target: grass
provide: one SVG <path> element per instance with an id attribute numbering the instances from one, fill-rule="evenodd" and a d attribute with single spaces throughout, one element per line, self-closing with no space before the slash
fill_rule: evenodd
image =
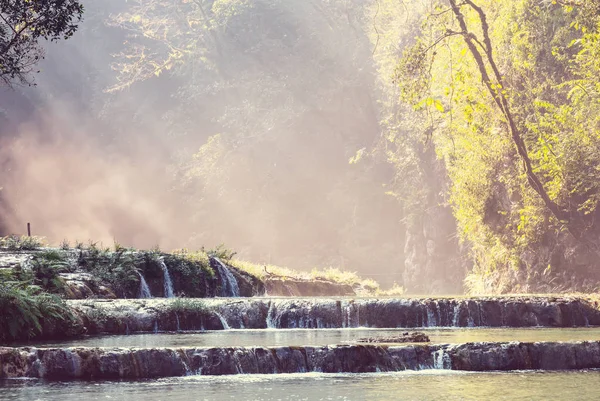
<path id="1" fill-rule="evenodd" d="M 4 249 L 12 251 L 19 251 L 36 250 L 42 248 L 45 244 L 45 240 L 43 237 L 31 236 L 22 236 L 10 235 L 12 236 L 0 237 L 0 249 Z"/>
<path id="2" fill-rule="evenodd" d="M 350 286 L 368 294 L 399 295 L 403 293 L 402 288 L 397 286 L 387 291 L 381 291 L 377 282 L 371 279 L 362 278 L 355 272 L 341 270 L 337 268 L 315 269 L 309 272 L 303 272 L 280 266 L 259 264 L 233 259 L 236 253 L 222 244 L 214 248 L 191 251 L 184 249 L 175 250 L 170 253 L 163 253 L 158 248 L 148 251 L 140 251 L 125 247 L 115 240 L 112 249 L 91 241 L 86 244 L 76 241 L 74 248 L 70 248 L 70 243 L 64 239 L 58 249 L 50 249 L 40 253 L 34 257 L 34 264 L 40 282 L 32 282 L 41 285 L 48 291 L 59 293 L 58 273 L 76 270 L 87 271 L 101 281 L 109 284 L 119 297 L 131 297 L 138 293 L 139 285 L 139 274 L 143 274 L 146 279 L 162 280 L 162 272 L 158 264 L 158 258 L 163 259 L 171 272 L 181 278 L 179 285 L 185 287 L 185 296 L 204 296 L 193 288 L 204 288 L 203 280 L 214 279 L 216 273 L 211 266 L 210 257 L 217 257 L 226 263 L 264 281 L 268 278 L 276 278 L 294 280 L 324 280 Z M 22 249 L 41 246 L 42 242 L 34 237 L 7 237 L 4 241 L 5 246 L 11 249 Z M 80 251 L 77 266 L 69 266 L 66 251 L 76 249 Z"/>
<path id="3" fill-rule="evenodd" d="M 394 283 L 392 287 L 393 288 L 391 288 L 387 290 L 383 290 L 379 289 L 380 290 L 376 291 L 376 295 L 381 296 L 387 296 L 392 297 L 399 296 L 403 296 L 405 292 L 404 288 L 396 283 Z"/>
<path id="4" fill-rule="evenodd" d="M 195 312 L 201 314 L 205 314 L 209 312 L 209 308 L 205 302 L 199 299 L 181 298 L 176 298 L 173 302 L 169 303 L 168 307 L 168 311 L 178 313 L 191 312 Z"/>
<path id="5" fill-rule="evenodd" d="M 175 259 L 179 259 L 179 262 L 187 262 L 187 264 L 181 263 L 176 264 L 175 268 L 180 268 L 184 269 L 186 267 L 189 269 L 191 267 L 186 265 L 194 265 L 202 270 L 210 277 L 214 277 L 215 273 L 210 265 L 209 254 L 203 251 L 190 251 L 186 249 L 179 249 L 171 252 L 170 256 Z"/>
<path id="6" fill-rule="evenodd" d="M 352 286 L 359 286 L 371 293 L 376 293 L 380 292 L 379 285 L 375 280 L 362 278 L 356 272 L 344 271 L 337 268 L 330 267 L 322 270 L 314 269 L 310 272 L 301 272 L 285 267 L 270 265 L 263 265 L 235 259 L 228 262 L 230 265 L 257 277 L 263 281 L 268 278 L 276 278 L 296 280 L 325 280 Z"/>

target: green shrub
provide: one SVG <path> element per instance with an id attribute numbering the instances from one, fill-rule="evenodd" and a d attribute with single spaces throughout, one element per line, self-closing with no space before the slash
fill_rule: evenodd
<path id="1" fill-rule="evenodd" d="M 44 292 L 37 286 L 29 286 L 14 282 L 0 283 L 0 337 L 0 341 L 5 341 L 29 339 L 44 334 L 52 334 L 53 328 L 61 327 L 59 332 L 65 336 L 77 331 L 77 320 L 70 309 L 60 297 Z"/>
<path id="2" fill-rule="evenodd" d="M 169 303 L 168 307 L 168 311 L 178 313 L 189 313 L 206 314 L 209 312 L 209 308 L 205 302 L 201 300 L 197 299 L 183 298 L 176 298 L 173 302 Z"/>
<path id="3" fill-rule="evenodd" d="M 216 257 L 224 261 L 228 261 L 232 259 L 237 253 L 234 251 L 226 248 L 224 244 L 220 244 L 214 248 L 206 250 L 203 246 L 200 251 L 204 253 L 209 257 Z"/>
<path id="4" fill-rule="evenodd" d="M 64 282 L 58 274 L 63 273 L 71 272 L 72 270 L 71 266 L 65 254 L 57 250 L 47 250 L 35 255 L 32 260 L 31 269 L 33 276 L 33 284 L 41 287 L 46 291 L 53 293 L 61 293 L 64 289 Z"/>
<path id="5" fill-rule="evenodd" d="M 79 266 L 84 270 L 90 273 L 101 281 L 108 284 L 115 292 L 120 297 L 125 298 L 130 297 L 137 293 L 139 286 L 139 271 L 138 267 L 143 261 L 143 256 L 122 249 L 117 252 L 112 252 L 107 249 L 99 249 L 95 244 L 91 244 L 87 251 L 82 252 L 79 258 Z"/>
<path id="6" fill-rule="evenodd" d="M 28 236 L 18 236 L 13 235 L 9 236 L 0 238 L 0 248 L 16 251 L 35 250 L 41 248 L 44 244 L 44 237 Z"/>

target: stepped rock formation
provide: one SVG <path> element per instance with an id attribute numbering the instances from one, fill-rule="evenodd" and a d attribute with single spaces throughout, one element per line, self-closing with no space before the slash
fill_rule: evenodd
<path id="1" fill-rule="evenodd" d="M 39 250 L 23 251 L 14 251 L 0 250 L 0 275 L 10 276 L 16 271 L 32 271 L 32 261 L 48 252 L 55 252 L 68 267 L 69 271 L 58 273 L 58 279 L 61 283 L 61 295 L 68 299 L 91 299 L 140 298 L 184 296 L 198 298 L 227 297 L 248 297 L 269 295 L 274 296 L 324 296 L 357 295 L 351 285 L 321 279 L 305 280 L 273 275 L 265 279 L 260 278 L 224 262 L 217 257 L 209 257 L 202 263 L 196 260 L 188 259 L 183 255 L 137 251 L 126 251 L 114 252 L 73 249 L 41 248 Z M 123 284 L 123 280 L 108 280 L 94 273 L 99 265 L 107 271 L 115 269 L 127 270 L 135 267 L 132 273 L 139 277 L 139 283 L 127 281 L 120 287 L 114 283 Z"/>
<path id="2" fill-rule="evenodd" d="M 467 299 L 433 298 L 421 299 L 356 299 L 310 298 L 289 299 L 281 298 L 217 299 L 186 299 L 176 300 L 156 299 L 116 300 L 88 300 L 68 301 L 86 327 L 88 334 L 108 333 L 113 334 L 160 331 L 197 330 L 288 328 L 335 328 L 358 327 L 387 328 L 448 327 L 583 327 L 591 325 L 600 325 L 600 312 L 590 300 L 574 297 L 484 297 Z"/>
<path id="3" fill-rule="evenodd" d="M 260 374 L 319 372 L 330 373 L 355 373 L 431 369 L 446 369 L 479 371 L 596 369 L 600 367 L 600 341 L 587 342 L 559 343 L 473 343 L 457 345 L 442 345 L 386 346 L 364 345 L 309 347 L 275 347 L 148 349 L 110 349 L 88 348 L 48 349 L 24 348 L 0 348 L 0 378 L 30 377 L 59 380 L 72 379 L 134 379 L 179 376 L 193 374 L 206 375 Z"/>
<path id="4" fill-rule="evenodd" d="M 266 294 L 277 296 L 328 296 L 352 296 L 356 294 L 352 286 L 346 284 L 342 284 L 330 281 L 317 279 L 311 280 L 269 278 L 265 280 Z"/>

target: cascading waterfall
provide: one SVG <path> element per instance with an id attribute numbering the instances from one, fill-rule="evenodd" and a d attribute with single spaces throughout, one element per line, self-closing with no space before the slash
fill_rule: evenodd
<path id="1" fill-rule="evenodd" d="M 167 298 L 173 298 L 174 294 L 172 282 L 168 269 L 165 263 L 163 258 L 158 258 L 158 262 L 161 267 L 163 271 L 164 279 L 164 297 Z"/>
<path id="2" fill-rule="evenodd" d="M 148 285 L 144 277 L 141 273 L 137 272 L 140 278 L 140 293 L 139 298 L 145 299 L 150 298 L 152 298 L 152 296 Z"/>
<path id="3" fill-rule="evenodd" d="M 449 355 L 446 351 L 445 349 L 441 348 L 435 352 L 433 356 L 434 369 L 451 369 L 451 360 Z"/>
<path id="4" fill-rule="evenodd" d="M 435 315 L 434 311 L 425 305 L 425 308 L 427 312 L 427 327 L 436 327 L 437 324 Z"/>
<path id="5" fill-rule="evenodd" d="M 229 300 L 204 301 L 212 314 L 206 314 L 203 322 L 197 307 L 193 303 L 181 305 L 177 312 L 183 328 L 189 327 L 190 318 L 195 320 L 194 328 L 202 326 L 207 330 L 220 330 L 224 328 L 269 329 L 365 327 L 378 328 L 414 328 L 426 326 L 449 327 L 466 327 L 471 324 L 477 327 L 532 327 L 537 326 L 560 327 L 600 325 L 600 312 L 583 303 L 559 301 L 517 302 L 510 298 L 496 300 L 496 305 L 485 299 L 477 309 L 477 301 L 470 304 L 455 299 L 421 300 L 408 304 L 405 300 L 385 299 L 359 299 L 341 300 L 333 298 L 312 298 L 278 299 L 252 298 L 244 299 L 236 298 Z M 92 307 L 86 303 L 74 302 L 73 306 L 83 315 L 96 322 L 99 332 L 122 334 L 125 326 L 109 322 L 126 320 L 133 332 L 153 331 L 156 320 L 163 331 L 175 330 L 176 318 L 171 314 L 160 313 L 170 302 L 136 301 L 100 302 Z M 100 320 L 97 316 L 110 316 L 109 320 Z M 216 309 L 221 316 L 213 314 Z M 104 313 L 98 314 L 99 309 Z"/>
<path id="6" fill-rule="evenodd" d="M 228 330 L 231 328 L 225 319 L 220 313 L 216 312 L 214 312 L 215 314 L 219 319 L 220 320 L 223 327 L 223 329 Z"/>
<path id="7" fill-rule="evenodd" d="M 237 281 L 235 277 L 228 267 L 217 257 L 212 257 L 216 263 L 218 272 L 222 280 L 221 293 L 220 295 L 226 297 L 239 297 L 240 295 L 239 287 Z"/>
<path id="8" fill-rule="evenodd" d="M 454 307 L 453 320 L 453 326 L 455 327 L 459 327 L 460 306 L 460 305 L 458 302 Z"/>
<path id="9" fill-rule="evenodd" d="M 275 303 L 271 300 L 269 307 L 266 319 L 266 324 L 267 328 L 277 328 L 274 314 L 275 314 L 275 307 L 274 309 Z"/>

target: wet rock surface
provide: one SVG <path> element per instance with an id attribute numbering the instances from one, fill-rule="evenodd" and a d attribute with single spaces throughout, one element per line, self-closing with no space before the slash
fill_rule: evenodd
<path id="1" fill-rule="evenodd" d="M 407 299 L 297 298 L 199 298 L 103 299 L 71 300 L 66 302 L 76 316 L 71 327 L 49 327 L 44 323 L 44 329 L 35 340 L 72 338 L 84 334 L 127 334 L 139 332 L 167 332 L 236 329 L 298 329 L 347 328 L 360 327 L 385 329 L 431 327 L 577 327 L 600 326 L 600 314 L 593 300 L 575 297 L 503 297 L 499 298 L 474 298 L 464 299 L 438 298 Z"/>
<path id="2" fill-rule="evenodd" d="M 264 281 L 265 289 L 267 294 L 275 296 L 297 296 L 301 297 L 306 296 L 351 296 L 356 294 L 352 286 L 346 284 L 342 284 L 331 281 L 317 279 L 313 280 L 286 279 L 278 278 L 271 278 Z"/>
<path id="3" fill-rule="evenodd" d="M 383 337 L 379 336 L 371 337 L 365 337 L 355 340 L 359 343 L 423 343 L 430 342 L 430 338 L 426 334 L 422 332 L 405 332 L 398 336 L 393 336 Z"/>
<path id="4" fill-rule="evenodd" d="M 67 301 L 84 323 L 88 334 L 123 334 L 137 332 L 197 330 L 288 328 L 342 328 L 359 327 L 382 328 L 455 327 L 582 327 L 600 325 L 600 313 L 591 300 L 574 297 L 503 297 L 458 299 L 445 298 L 403 299 L 270 298 L 163 299 L 111 300 L 76 300 Z"/>
<path id="5" fill-rule="evenodd" d="M 0 378 L 30 377 L 54 380 L 83 379 L 133 379 L 191 375 L 263 374 L 318 372 L 331 373 L 355 373 L 431 369 L 443 369 L 480 371 L 596 369 L 600 367 L 600 342 L 587 342 L 559 343 L 472 343 L 456 345 L 430 345 L 395 346 L 357 345 L 314 347 L 277 347 L 146 349 L 123 349 L 77 348 L 55 349 L 19 348 L 0 348 Z"/>

